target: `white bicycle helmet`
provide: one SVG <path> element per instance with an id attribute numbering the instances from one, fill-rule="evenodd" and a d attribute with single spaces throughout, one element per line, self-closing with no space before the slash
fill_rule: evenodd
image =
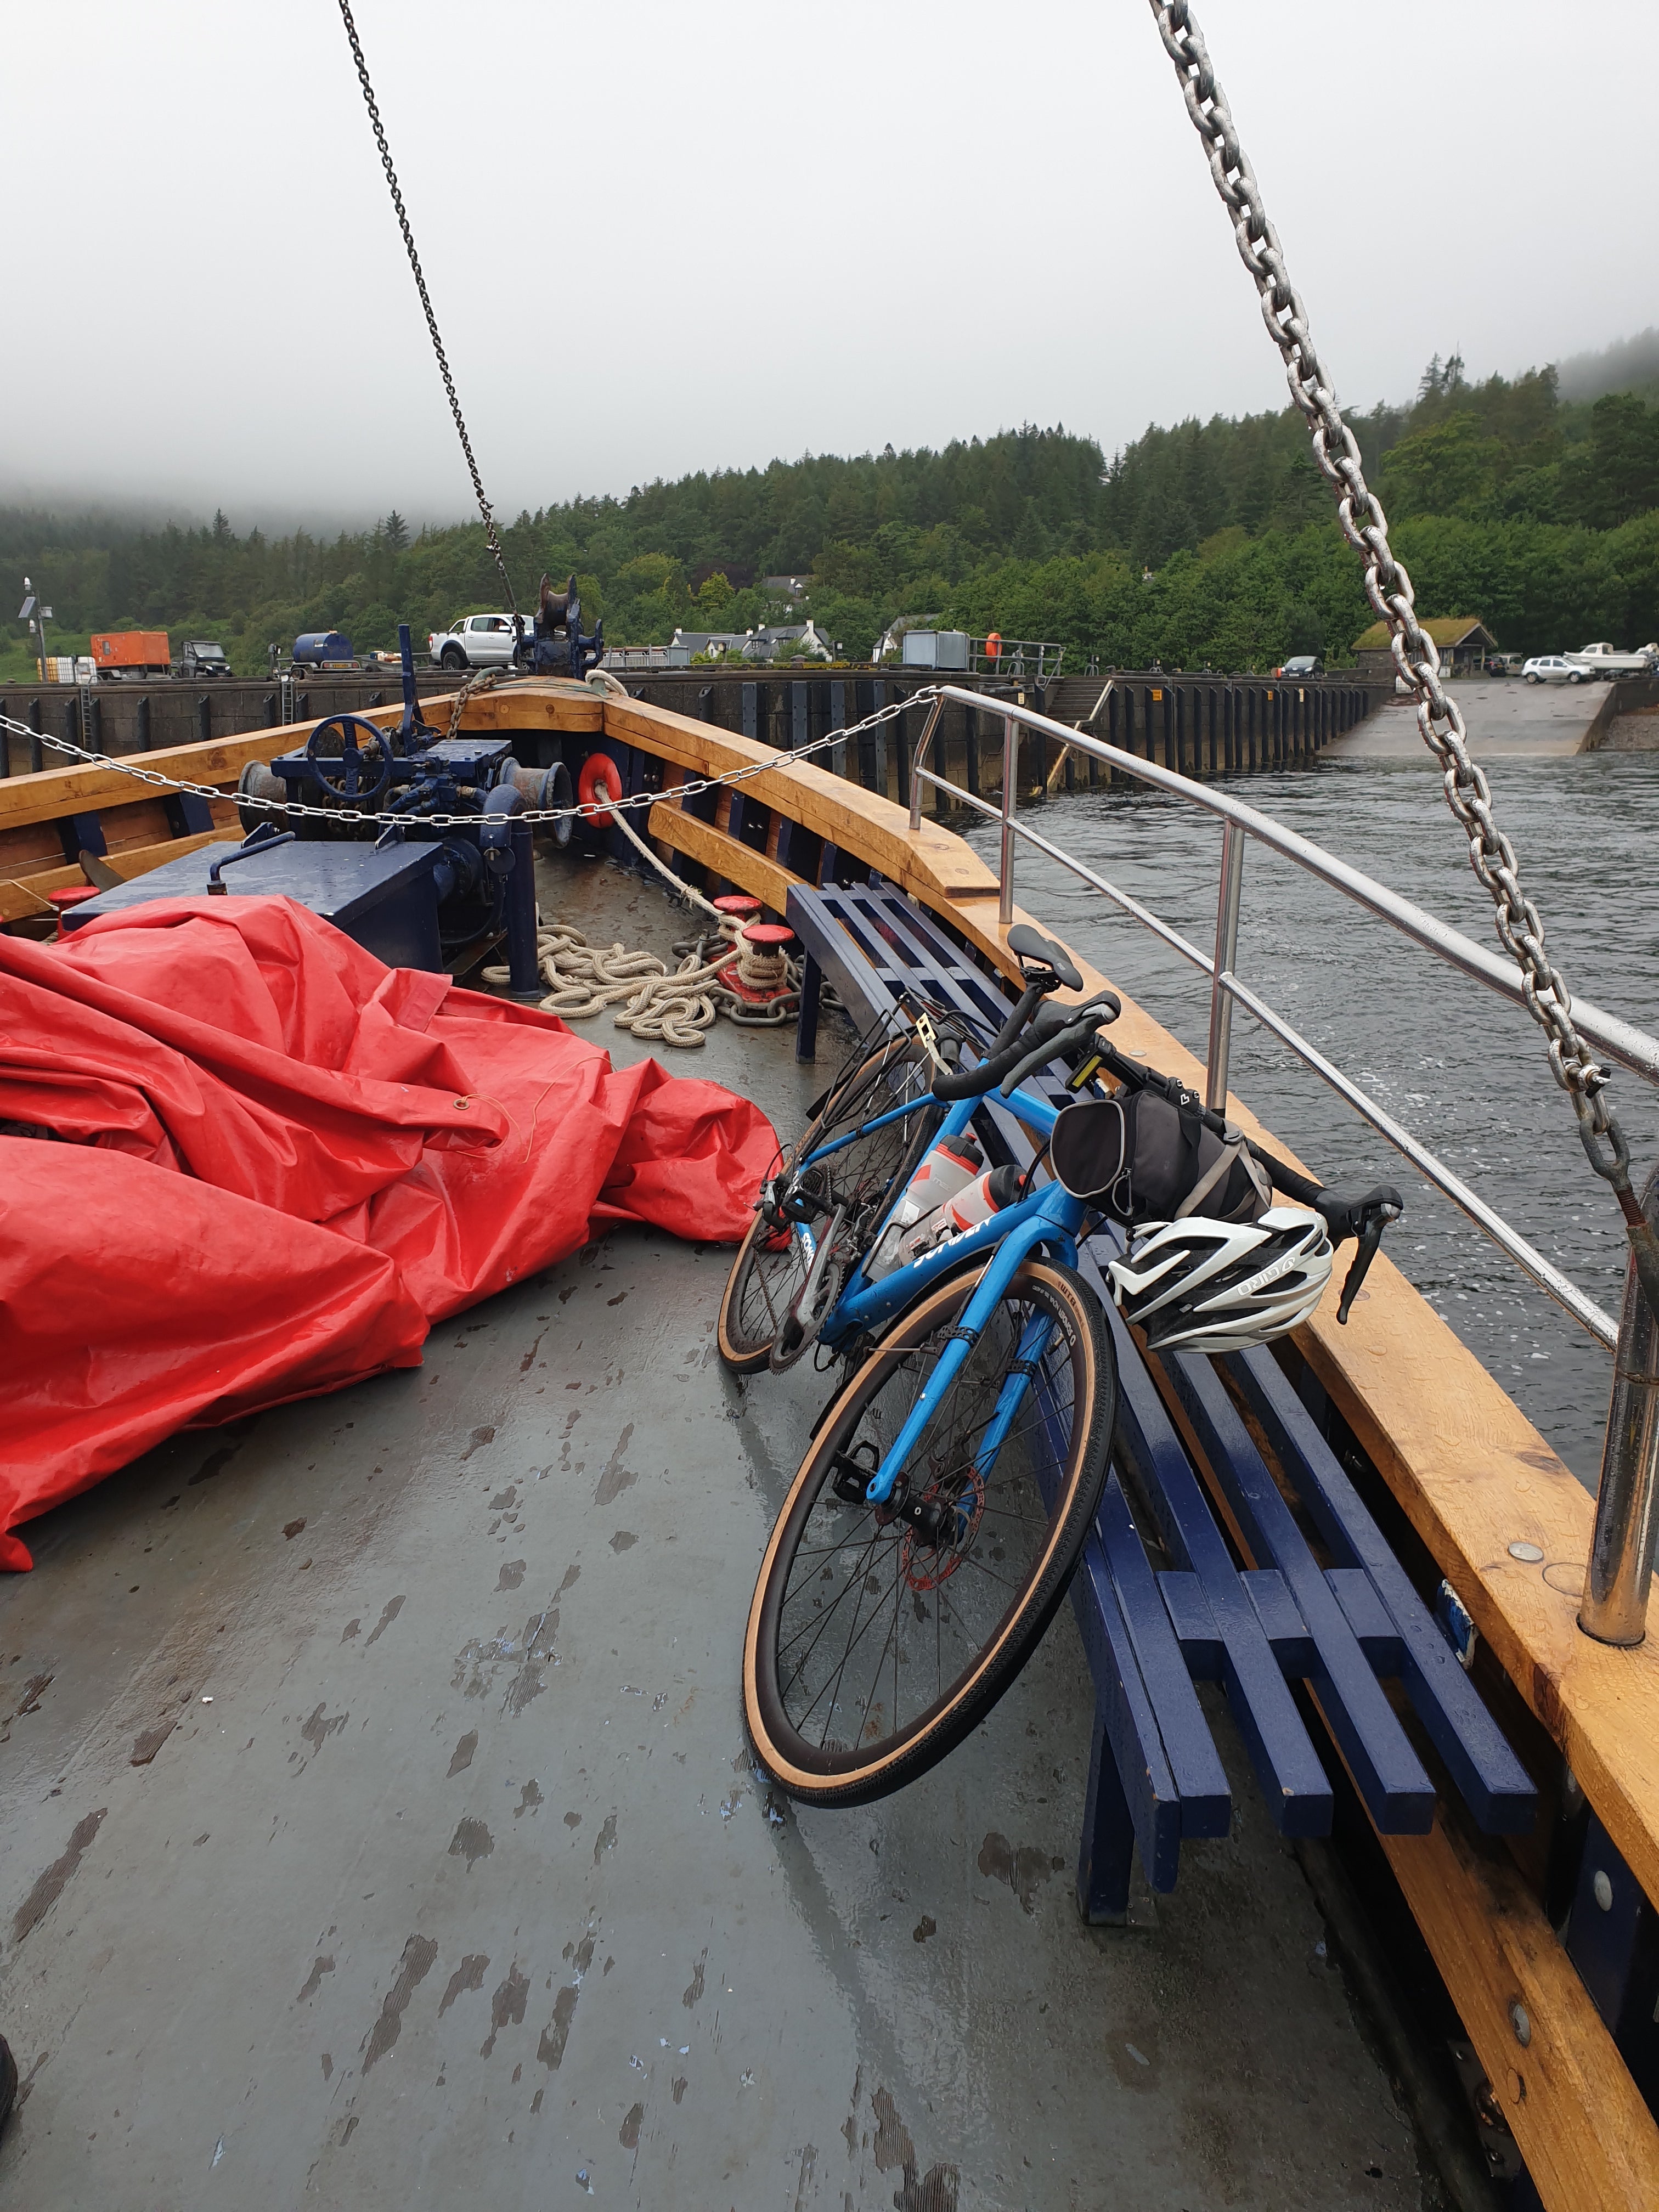
<path id="1" fill-rule="evenodd" d="M 1260 1346 L 1288 1332 L 1314 1311 L 1333 1271 L 1332 1249 L 1325 1223 L 1318 1214 L 1301 1208 L 1278 1206 L 1254 1222 L 1230 1223 L 1200 1216 L 1146 1225 L 1136 1232 L 1124 1256 L 1108 1267 L 1115 1300 L 1127 1320 L 1145 1328 L 1150 1350 L 1218 1353 Z"/>

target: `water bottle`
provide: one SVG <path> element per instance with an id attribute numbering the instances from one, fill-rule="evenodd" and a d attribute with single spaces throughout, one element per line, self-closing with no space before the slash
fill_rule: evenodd
<path id="1" fill-rule="evenodd" d="M 936 1144 L 922 1160 L 866 1265 L 865 1274 L 872 1282 L 881 1279 L 915 1255 L 905 1249 L 912 1241 L 910 1232 L 936 1214 L 941 1206 L 970 1185 L 983 1166 L 983 1151 L 969 1133 Z"/>
<path id="2" fill-rule="evenodd" d="M 1022 1177 L 1020 1170 L 1010 1164 L 985 1173 L 956 1194 L 942 1208 L 945 1223 L 944 1234 L 962 1235 L 1016 1201 L 1020 1194 Z"/>

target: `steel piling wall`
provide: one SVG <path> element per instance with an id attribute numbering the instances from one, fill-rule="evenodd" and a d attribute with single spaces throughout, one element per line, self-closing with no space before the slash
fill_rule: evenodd
<path id="1" fill-rule="evenodd" d="M 989 678 L 952 679 L 984 695 L 981 708 L 949 708 L 935 736 L 936 765 L 977 796 L 1000 790 L 1002 744 L 997 699 L 1015 697 L 1124 750 L 1203 780 L 1310 760 L 1390 696 L 1383 684 L 1347 672 L 1298 681 L 1152 671 L 1059 679 L 1043 688 Z M 118 757 L 261 730 L 278 724 L 280 690 L 270 681 L 100 684 L 90 688 L 90 728 L 82 730 L 82 690 L 72 686 L 0 686 L 0 711 L 34 729 Z M 911 697 L 932 679 L 922 672 L 691 670 L 638 675 L 627 682 L 631 695 L 791 751 L 866 719 L 879 707 Z M 910 754 L 921 728 L 919 713 L 908 710 L 896 721 L 829 754 L 836 772 L 908 804 Z M 294 713 L 299 720 L 395 702 L 398 686 L 385 676 L 375 680 L 315 678 L 297 684 Z M 32 739 L 0 738 L 0 775 L 29 773 L 64 763 Z M 1055 786 L 1071 791 L 1115 780 L 1105 763 L 1066 754 Z M 1048 740 L 1022 748 L 1022 787 L 1045 788 L 1055 760 Z M 418 685 L 423 699 L 454 690 L 450 672 L 422 672 Z"/>

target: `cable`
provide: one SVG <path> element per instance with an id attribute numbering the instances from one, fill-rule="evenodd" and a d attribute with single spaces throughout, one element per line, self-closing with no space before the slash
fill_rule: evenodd
<path id="1" fill-rule="evenodd" d="M 509 609 L 516 617 L 519 612 L 489 502 L 485 494 L 421 264 L 349 0 L 339 0 L 340 9 L 380 157 L 446 392 L 483 521 L 487 542 L 500 574 Z"/>

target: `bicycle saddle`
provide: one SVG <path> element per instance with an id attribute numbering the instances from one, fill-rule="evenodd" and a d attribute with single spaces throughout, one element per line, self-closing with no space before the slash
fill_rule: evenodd
<path id="1" fill-rule="evenodd" d="M 1075 990 L 1082 988 L 1082 977 L 1067 954 L 1058 945 L 1046 939 L 1033 926 L 1021 922 L 1010 929 L 1006 940 L 1010 950 L 1022 959 L 1050 969 L 1063 987 Z"/>

